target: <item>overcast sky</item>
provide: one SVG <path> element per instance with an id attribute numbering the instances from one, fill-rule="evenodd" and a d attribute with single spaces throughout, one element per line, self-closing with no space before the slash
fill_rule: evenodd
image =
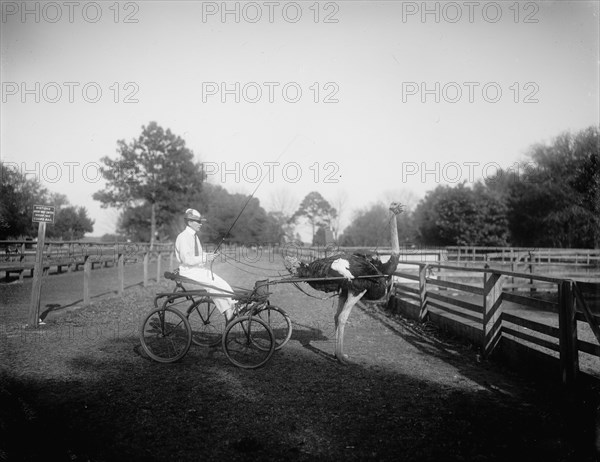
<path id="1" fill-rule="evenodd" d="M 345 225 L 354 211 L 385 199 L 416 200 L 440 183 L 470 182 L 520 161 L 533 143 L 550 142 L 557 134 L 599 124 L 599 2 L 392 2 L 388 1 L 300 2 L 154 2 L 2 2 L 1 63 L 2 67 L 1 158 L 29 175 L 36 175 L 49 190 L 67 195 L 72 205 L 85 206 L 95 223 L 93 236 L 115 231 L 117 211 L 101 209 L 91 195 L 105 186 L 97 171 L 101 156 L 116 156 L 117 140 L 138 138 L 142 126 L 154 121 L 184 138 L 198 161 L 206 163 L 211 182 L 221 184 L 232 192 L 252 193 L 260 175 L 269 175 L 255 194 L 268 210 L 278 193 L 299 201 L 309 192 L 316 189 L 334 204 L 345 196 Z"/>

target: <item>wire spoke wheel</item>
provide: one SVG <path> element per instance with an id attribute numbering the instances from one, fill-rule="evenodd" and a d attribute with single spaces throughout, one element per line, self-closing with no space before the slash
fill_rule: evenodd
<path id="1" fill-rule="evenodd" d="M 259 318 L 269 326 L 273 333 L 275 342 L 275 350 L 278 350 L 284 346 L 289 340 L 292 334 L 292 323 L 290 318 L 284 310 L 278 307 L 271 305 L 265 305 L 264 309 L 262 309 L 256 312 L 255 316 Z"/>
<path id="2" fill-rule="evenodd" d="M 159 362 L 167 363 L 176 361 L 180 359 L 186 354 L 190 347 L 192 338 L 190 326 L 186 318 L 177 310 L 170 308 L 157 308 L 150 312 L 146 317 L 141 325 L 140 334 L 141 345 L 150 358 Z"/>
<path id="3" fill-rule="evenodd" d="M 228 324 L 222 339 L 223 350 L 230 361 L 238 367 L 250 369 L 261 367 L 270 359 L 275 349 L 275 343 L 272 331 L 268 325 L 262 320 L 255 316 L 247 316 L 238 318 Z"/>
<path id="4" fill-rule="evenodd" d="M 208 299 L 203 299 L 196 302 L 187 309 L 186 316 L 191 328 L 192 334 L 192 342 L 196 345 L 204 347 L 209 347 L 218 345 L 222 339 L 222 335 L 225 329 L 226 323 L 225 316 L 219 311 L 214 303 Z"/>

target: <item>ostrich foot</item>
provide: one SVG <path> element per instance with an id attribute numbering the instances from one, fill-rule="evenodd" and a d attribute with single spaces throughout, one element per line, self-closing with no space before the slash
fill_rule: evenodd
<path id="1" fill-rule="evenodd" d="M 340 364 L 344 365 L 348 365 L 350 364 L 349 360 L 349 356 L 345 354 L 336 352 L 335 355 L 336 358 Z"/>

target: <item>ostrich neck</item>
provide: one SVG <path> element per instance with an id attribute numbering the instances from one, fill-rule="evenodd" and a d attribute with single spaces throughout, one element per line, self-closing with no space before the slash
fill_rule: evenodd
<path id="1" fill-rule="evenodd" d="M 391 241 L 392 251 L 392 255 L 399 255 L 400 251 L 397 224 L 396 214 L 392 212 L 390 222 Z"/>

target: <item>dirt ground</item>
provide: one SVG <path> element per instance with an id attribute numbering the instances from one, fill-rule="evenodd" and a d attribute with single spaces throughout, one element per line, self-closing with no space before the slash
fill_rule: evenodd
<path id="1" fill-rule="evenodd" d="M 62 290 L 61 303 L 46 299 L 44 303 L 68 307 L 50 313 L 38 330 L 23 329 L 18 316 L 4 317 L 0 330 L 0 460 L 160 461 L 165 460 L 393 460 L 416 461 L 598 461 L 598 389 L 583 386 L 573 399 L 564 398 L 555 384 L 524 377 L 491 361 L 482 361 L 477 348 L 442 334 L 431 327 L 396 317 L 376 307 L 355 308 L 346 329 L 346 350 L 352 362 L 349 366 L 339 365 L 332 357 L 334 346 L 333 311 L 336 299 L 322 300 L 311 298 L 289 285 L 272 286 L 271 302 L 284 308 L 292 318 L 294 331 L 291 341 L 260 370 L 241 370 L 232 365 L 219 348 L 205 349 L 194 347 L 178 364 L 157 364 L 141 353 L 138 332 L 142 316 L 150 309 L 155 292 L 172 288 L 166 281 L 148 288 L 132 285 L 122 298 L 110 292 L 83 309 L 68 301 L 67 289 Z M 283 268 L 277 261 L 261 265 L 265 271 L 221 263 L 214 270 L 235 285 L 251 287 L 255 280 L 274 275 Z M 1 311 L 15 310 L 3 302 Z M 306 289 L 318 297 L 325 295 Z"/>

